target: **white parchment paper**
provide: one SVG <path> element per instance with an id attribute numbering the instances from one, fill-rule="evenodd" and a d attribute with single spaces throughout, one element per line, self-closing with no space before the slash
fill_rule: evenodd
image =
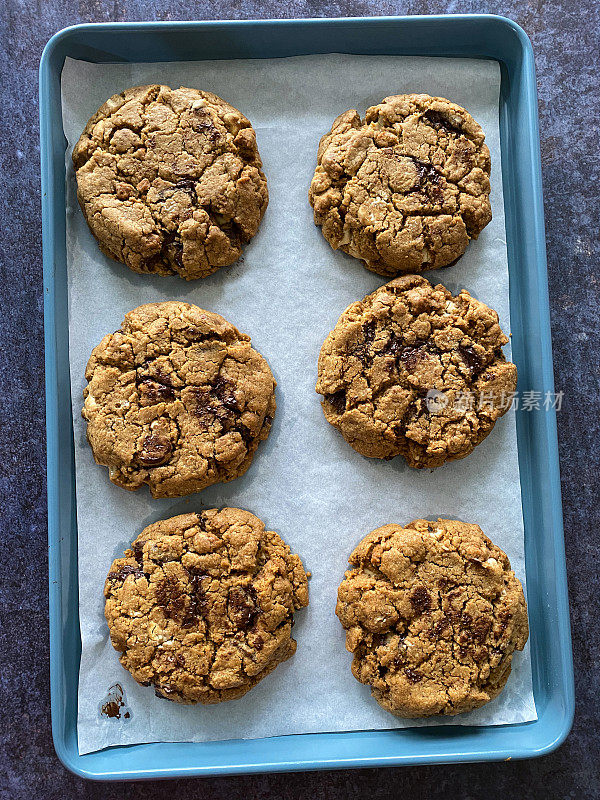
<path id="1" fill-rule="evenodd" d="M 342 628 L 334 614 L 337 588 L 354 545 L 368 532 L 385 523 L 446 516 L 477 523 L 507 553 L 520 580 L 525 579 L 522 513 L 514 412 L 501 419 L 490 436 L 468 458 L 433 471 L 410 471 L 400 457 L 388 463 L 359 456 L 325 420 L 314 388 L 319 347 L 345 307 L 385 282 L 352 258 L 332 251 L 313 221 L 307 197 L 319 139 L 338 114 L 350 108 L 364 109 L 392 93 L 421 92 L 447 97 L 466 107 L 482 125 L 492 156 L 492 221 L 455 267 L 428 274 L 454 291 L 463 287 L 498 311 L 504 331 L 510 329 L 508 279 L 498 122 L 500 71 L 495 61 L 330 55 L 287 59 L 150 64 L 96 64 L 67 60 L 62 77 L 62 113 L 67 141 L 67 246 L 71 373 L 76 466 L 79 551 L 79 609 L 82 643 L 79 683 L 78 736 L 80 754 L 112 745 L 157 741 L 192 741 L 264 737 L 295 733 L 395 728 L 407 725 L 498 725 L 535 719 L 529 649 L 513 658 L 513 672 L 501 697 L 479 710 L 451 719 L 404 721 L 387 714 L 352 676 Z M 297 653 L 243 698 L 213 707 L 185 707 L 156 698 L 150 688 L 139 687 L 121 666 L 111 645 L 103 613 L 103 584 L 110 564 L 150 522 L 182 512 L 226 505 L 247 508 L 280 533 L 312 573 L 309 608 L 296 614 Z M 138 275 L 101 254 L 76 203 L 71 151 L 88 119 L 108 96 L 143 82 L 193 86 L 214 91 L 245 113 L 255 126 L 271 199 L 259 232 L 238 263 L 198 282 Z M 253 338 L 253 345 L 267 358 L 277 380 L 277 412 L 270 437 L 260 448 L 246 476 L 182 500 L 153 500 L 146 488 L 131 494 L 109 483 L 107 470 L 94 463 L 80 415 L 85 365 L 92 349 L 106 333 L 118 328 L 126 312 L 143 303 L 178 298 L 220 313 Z M 117 682 L 123 687 L 129 718 L 107 718 L 98 712 L 110 686 Z"/>

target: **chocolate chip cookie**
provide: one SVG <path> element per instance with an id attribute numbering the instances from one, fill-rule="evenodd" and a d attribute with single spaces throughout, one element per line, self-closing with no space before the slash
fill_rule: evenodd
<path id="1" fill-rule="evenodd" d="M 142 305 L 127 314 L 120 329 L 106 336 L 92 352 L 85 373 L 88 385 L 84 391 L 85 402 L 82 414 L 87 421 L 87 436 L 97 463 L 108 467 L 110 480 L 127 490 L 136 490 L 147 483 L 154 497 L 175 497 L 197 492 L 215 483 L 229 481 L 244 474 L 250 464 L 260 441 L 267 438 L 275 410 L 275 382 L 267 362 L 251 345 L 251 339 L 220 316 L 183 302 L 170 301 Z"/>
<path id="2" fill-rule="evenodd" d="M 175 90 L 159 85 L 132 87 L 110 98 L 91 118 L 73 151 L 79 204 L 102 252 L 137 272 L 180 276 L 186 279 L 202 278 L 237 260 L 244 245 L 255 235 L 268 204 L 268 194 L 254 131 L 248 119 L 232 106 L 212 93 L 183 87 Z"/>
<path id="3" fill-rule="evenodd" d="M 340 431 L 348 443 L 363 456 L 388 459 L 401 454 L 412 468 L 437 467 L 445 462 L 465 457 L 490 433 L 497 419 L 509 409 L 516 386 L 517 372 L 515 365 L 505 360 L 501 347 L 509 341 L 500 328 L 497 313 L 462 290 L 456 297 L 440 284 L 434 287 L 422 276 L 400 276 L 345 310 L 323 344 L 319 357 L 317 391 L 324 396 L 322 404 L 326 419 Z"/>
<path id="4" fill-rule="evenodd" d="M 308 605 L 307 576 L 298 555 L 293 554 L 277 533 L 266 530 L 262 521 L 250 513 L 233 507 L 180 515 L 147 526 L 120 559 L 113 561 L 105 585 L 105 614 L 114 648 L 120 652 L 120 662 L 141 685 L 154 685 L 156 696 L 183 703 L 216 703 L 241 697 L 281 663 L 293 655 L 297 645 L 291 634 L 294 611 Z"/>
<path id="5" fill-rule="evenodd" d="M 436 522 L 417 520 L 404 527 L 394 524 L 386 525 L 366 535 L 350 556 L 352 566 L 339 587 L 336 613 L 346 631 L 346 647 L 353 655 L 352 672 L 357 680 L 371 687 L 372 695 L 382 707 L 394 714 L 408 718 L 459 714 L 481 706 L 495 698 L 507 683 L 514 651 L 523 649 L 528 637 L 527 611 L 523 591 L 504 552 L 490 541 L 477 525 L 441 519 Z"/>
<path id="6" fill-rule="evenodd" d="M 389 96 L 379 104 L 368 109 L 363 121 L 356 110 L 346 111 L 335 120 L 329 133 L 322 137 L 318 151 L 318 163 L 308 196 L 314 209 L 314 218 L 330 245 L 362 260 L 368 269 L 386 276 L 409 272 L 413 273 L 452 264 L 463 255 L 470 239 L 476 238 L 491 219 L 490 192 L 490 154 L 481 128 L 466 110 L 446 99 L 422 94 Z"/>

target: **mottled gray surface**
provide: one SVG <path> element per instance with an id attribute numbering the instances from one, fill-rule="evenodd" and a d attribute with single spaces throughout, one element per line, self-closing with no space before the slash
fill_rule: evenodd
<path id="1" fill-rule="evenodd" d="M 2 134 L 0 138 L 1 223 L 0 280 L 2 294 L 0 370 L 0 495 L 2 499 L 0 619 L 2 738 L 0 754 L 0 798 L 42 800 L 57 798 L 223 798 L 391 798 L 582 798 L 599 798 L 597 694 L 600 632 L 597 573 L 600 520 L 598 505 L 598 404 L 600 351 L 596 330 L 600 309 L 596 269 L 600 260 L 598 231 L 600 122 L 597 65 L 600 48 L 600 5 L 592 0 L 576 3 L 569 0 L 526 2 L 387 2 L 383 0 L 256 2 L 250 0 L 221 1 L 118 0 L 103 3 L 98 0 L 6 0 L 1 9 Z M 479 765 L 354 771 L 212 779 L 124 785 L 89 784 L 71 775 L 58 762 L 51 743 L 48 686 L 47 594 L 42 304 L 37 99 L 37 68 L 43 45 L 56 30 L 78 22 L 119 20 L 334 16 L 435 13 L 494 12 L 514 18 L 532 38 L 537 64 L 556 387 L 567 395 L 559 420 L 559 438 L 576 675 L 577 709 L 573 731 L 560 751 L 535 761 Z"/>

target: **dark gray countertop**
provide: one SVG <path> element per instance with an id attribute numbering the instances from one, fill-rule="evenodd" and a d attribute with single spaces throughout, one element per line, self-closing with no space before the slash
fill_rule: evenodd
<path id="1" fill-rule="evenodd" d="M 600 262 L 599 226 L 600 188 L 600 126 L 598 70 L 600 47 L 600 5 L 592 0 L 576 4 L 568 0 L 512 0 L 505 2 L 393 2 L 389 0 L 290 0 L 284 4 L 273 0 L 196 0 L 79 0 L 6 0 L 1 9 L 0 69 L 3 101 L 0 181 L 2 185 L 0 275 L 2 298 L 0 368 L 0 482 L 2 502 L 0 618 L 0 687 L 4 733 L 0 745 L 0 799 L 39 800 L 58 798 L 212 798 L 345 798 L 349 797 L 474 798 L 600 798 L 599 747 L 597 709 L 600 626 L 598 615 L 600 518 L 598 497 L 600 348 L 596 331 L 600 314 L 599 280 L 594 272 Z M 573 731 L 558 752 L 538 760 L 496 764 L 258 776 L 124 785 L 90 784 L 68 773 L 56 758 L 51 740 L 48 677 L 47 586 L 42 303 L 37 72 L 42 46 L 55 31 L 74 23 L 123 20 L 394 15 L 444 12 L 497 12 L 518 21 L 532 39 L 537 65 L 548 259 L 556 384 L 566 394 L 558 423 L 576 678 L 577 707 Z"/>

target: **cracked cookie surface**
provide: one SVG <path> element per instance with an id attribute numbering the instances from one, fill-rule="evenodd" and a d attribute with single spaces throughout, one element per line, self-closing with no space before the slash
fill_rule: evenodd
<path id="1" fill-rule="evenodd" d="M 186 279 L 202 278 L 237 260 L 244 245 L 255 235 L 268 203 L 268 194 L 254 131 L 249 121 L 236 109 L 212 93 L 184 87 L 174 90 L 162 85 L 132 87 L 110 98 L 89 121 L 73 152 L 78 199 L 87 222 L 102 251 L 137 272 L 180 276 Z"/>
<path id="2" fill-rule="evenodd" d="M 324 342 L 319 356 L 317 392 L 324 396 L 322 405 L 326 419 L 341 432 L 348 443 L 362 455 L 379 458 L 390 458 L 401 454 L 412 468 L 432 468 L 466 456 L 491 432 L 497 419 L 509 409 L 516 386 L 517 374 L 515 364 L 506 361 L 501 348 L 508 340 L 499 327 L 497 313 L 462 290 L 455 298 L 442 284 L 434 286 L 421 276 L 400 276 L 346 309 Z"/>
<path id="3" fill-rule="evenodd" d="M 363 121 L 356 110 L 346 111 L 335 120 L 329 133 L 322 137 L 318 150 L 317 165 L 309 193 L 315 221 L 332 247 L 362 260 L 370 270 L 389 277 L 406 272 L 418 272 L 452 264 L 462 256 L 471 238 L 476 238 L 491 219 L 490 192 L 490 156 L 481 128 L 466 110 L 446 99 L 422 94 L 389 96 L 378 105 L 369 108 Z"/>
<path id="4" fill-rule="evenodd" d="M 417 520 L 404 527 L 390 524 L 373 531 L 363 539 L 350 556 L 352 566 L 339 587 L 336 613 L 346 631 L 346 648 L 353 654 L 352 673 L 357 680 L 370 686 L 372 695 L 383 708 L 399 716 L 410 718 L 462 713 L 484 705 L 501 692 L 509 676 L 514 651 L 523 649 L 528 637 L 527 609 L 521 584 L 515 576 L 505 553 L 488 539 L 477 525 L 440 519 L 436 522 Z"/>
<path id="5" fill-rule="evenodd" d="M 121 653 L 120 662 L 141 685 L 154 685 L 157 696 L 182 703 L 214 703 L 239 698 L 297 650 L 291 631 L 294 611 L 308 605 L 307 576 L 298 555 L 293 554 L 277 533 L 266 530 L 262 521 L 249 512 L 231 507 L 181 515 L 154 523 L 143 530 L 123 556 L 112 563 L 105 585 L 105 613 L 113 646 Z"/>
<path id="6" fill-rule="evenodd" d="M 143 305 L 128 313 L 120 330 L 106 336 L 90 355 L 85 374 L 88 383 L 82 415 L 87 421 L 87 436 L 97 463 L 108 467 L 111 481 L 130 491 L 147 483 L 154 497 L 175 497 L 197 492 L 215 483 L 229 481 L 244 474 L 251 462 L 259 442 L 267 438 L 275 411 L 275 381 L 266 360 L 252 347 L 250 338 L 220 316 L 183 302 L 169 301 Z"/>

